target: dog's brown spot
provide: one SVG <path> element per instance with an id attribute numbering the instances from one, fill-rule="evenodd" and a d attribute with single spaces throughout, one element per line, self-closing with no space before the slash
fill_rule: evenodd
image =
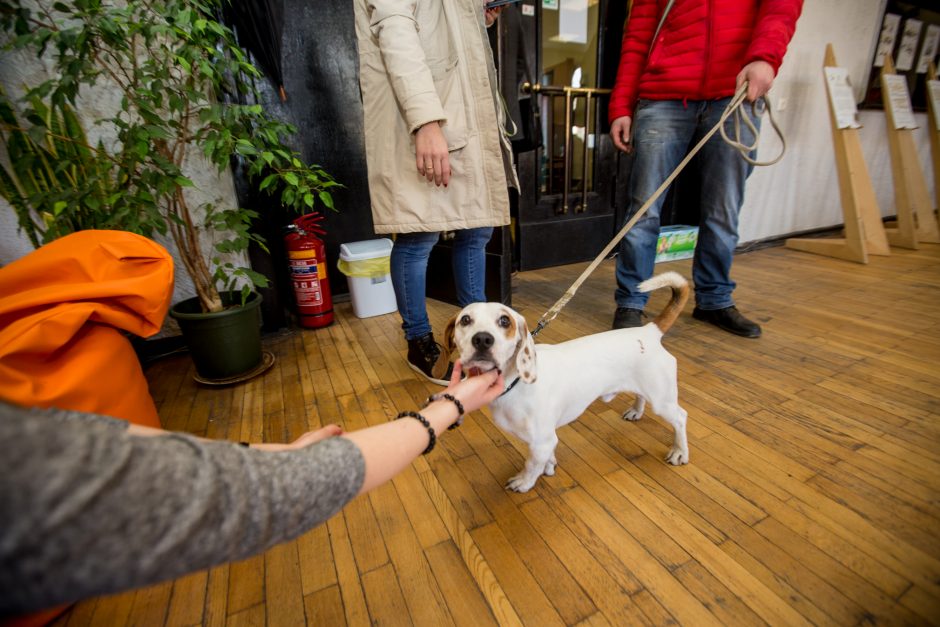
<path id="1" fill-rule="evenodd" d="M 524 354 L 527 356 L 531 356 L 531 352 L 529 347 L 527 344 L 524 349 Z"/>
<path id="2" fill-rule="evenodd" d="M 505 329 L 505 334 L 508 339 L 512 339 L 516 337 L 517 330 L 517 326 L 516 317 L 509 312 L 504 310 L 501 314 L 507 316 L 509 320 L 509 325 Z"/>
<path id="3" fill-rule="evenodd" d="M 444 337 L 443 349 L 446 354 L 445 361 L 449 360 L 449 355 L 456 353 L 457 348 L 456 343 L 455 333 L 457 321 L 457 315 L 455 314 L 448 322 L 445 328 Z"/>

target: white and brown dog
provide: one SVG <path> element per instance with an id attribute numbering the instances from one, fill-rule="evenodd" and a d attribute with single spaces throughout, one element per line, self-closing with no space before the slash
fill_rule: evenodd
<path id="1" fill-rule="evenodd" d="M 555 448 L 558 442 L 556 429 L 577 419 L 596 398 L 609 402 L 618 393 L 627 392 L 636 394 L 635 404 L 622 417 L 628 420 L 639 420 L 648 401 L 653 410 L 674 428 L 674 444 L 664 459 L 672 465 L 688 464 L 689 454 L 686 432 L 687 412 L 678 405 L 677 360 L 662 347 L 661 338 L 678 317 L 688 297 L 689 283 L 676 272 L 667 272 L 654 277 L 638 286 L 644 293 L 663 287 L 672 288 L 672 298 L 655 320 L 642 327 L 607 331 L 553 345 L 535 344 L 522 315 L 499 303 L 475 303 L 464 308 L 450 321 L 445 332 L 445 349 L 458 354 L 466 372 L 471 374 L 498 369 L 506 375 L 507 391 L 490 404 L 496 426 L 526 442 L 530 451 L 524 470 L 508 481 L 507 488 L 520 492 L 530 490 L 541 475 L 553 476 L 556 466 Z"/>

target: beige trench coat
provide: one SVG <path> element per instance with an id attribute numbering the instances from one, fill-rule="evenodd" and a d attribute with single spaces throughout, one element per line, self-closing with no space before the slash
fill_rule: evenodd
<path id="1" fill-rule="evenodd" d="M 368 173 L 375 233 L 395 233 L 452 230 L 509 224 L 508 186 L 518 187 L 509 141 L 504 135 L 504 114 L 498 99 L 492 55 L 483 23 L 482 0 L 354 0 L 360 67 Z M 449 186 L 437 187 L 418 174 L 415 163 L 414 132 L 425 123 L 442 120 L 442 130 L 447 141 L 452 175 Z"/>

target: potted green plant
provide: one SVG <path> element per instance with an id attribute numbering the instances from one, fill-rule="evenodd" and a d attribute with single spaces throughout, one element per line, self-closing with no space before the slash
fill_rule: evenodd
<path id="1" fill-rule="evenodd" d="M 284 205 L 301 213 L 321 205 L 333 210 L 331 188 L 339 184 L 319 166 L 306 163 L 284 142 L 296 129 L 271 117 L 260 104 L 242 104 L 256 95 L 253 81 L 261 76 L 236 43 L 232 31 L 214 18 L 221 0 L 126 0 L 119 2 L 76 0 L 35 0 L 28 8 L 18 1 L 0 0 L 0 24 L 7 35 L 7 50 L 28 51 L 51 62 L 51 77 L 24 87 L 17 101 L 0 94 L 0 125 L 10 159 L 24 160 L 0 178 L 0 187 L 17 212 L 19 223 L 35 244 L 80 228 L 126 228 L 152 237 L 158 233 L 171 238 L 177 249 L 177 258 L 193 282 L 196 298 L 176 304 L 170 313 L 182 321 L 203 313 L 229 322 L 237 309 L 253 312 L 258 350 L 251 349 L 248 361 L 260 361 L 260 334 L 257 329 L 257 286 L 267 286 L 267 279 L 242 263 L 250 242 L 265 243 L 250 227 L 257 214 L 249 209 L 222 205 L 199 195 L 191 173 L 207 165 L 226 172 L 233 158 L 242 159 L 249 177 Z M 77 122 L 78 99 L 93 92 L 113 95 L 113 109 L 90 120 L 107 137 L 91 145 Z M 194 355 L 200 375 L 213 379 L 229 377 L 246 368 L 245 360 L 219 372 L 204 372 Z M 55 184 L 24 185 L 23 174 L 38 171 Z M 79 221 L 78 213 L 92 217 Z"/>

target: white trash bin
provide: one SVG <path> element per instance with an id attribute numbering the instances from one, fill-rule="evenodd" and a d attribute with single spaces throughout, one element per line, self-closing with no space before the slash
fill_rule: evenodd
<path id="1" fill-rule="evenodd" d="M 378 239 L 341 244 L 338 266 L 341 272 L 347 276 L 354 314 L 360 319 L 394 312 L 398 309 L 390 274 L 390 256 L 393 245 L 392 239 Z"/>

